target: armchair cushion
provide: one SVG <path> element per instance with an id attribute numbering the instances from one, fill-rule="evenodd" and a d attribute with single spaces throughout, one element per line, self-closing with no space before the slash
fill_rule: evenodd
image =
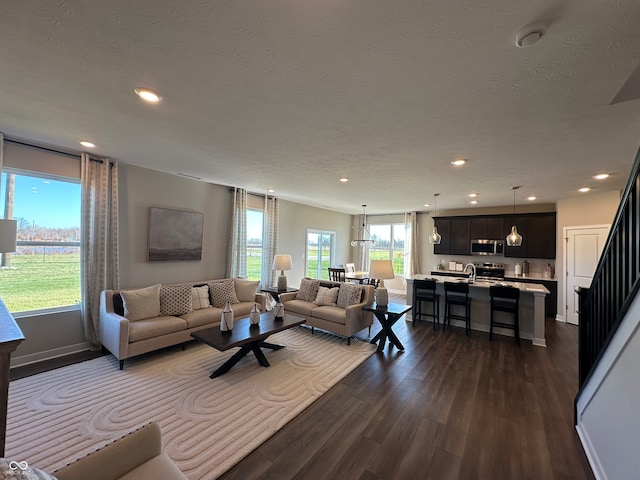
<path id="1" fill-rule="evenodd" d="M 124 315 L 128 320 L 133 321 L 160 316 L 160 293 L 161 285 L 157 284 L 152 286 L 140 289 L 121 291 L 124 308 Z"/>

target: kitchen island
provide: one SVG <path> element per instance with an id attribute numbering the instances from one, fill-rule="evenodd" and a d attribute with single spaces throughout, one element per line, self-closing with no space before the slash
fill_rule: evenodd
<path id="1" fill-rule="evenodd" d="M 544 285 L 535 283 L 526 283 L 510 281 L 479 281 L 471 282 L 466 279 L 454 278 L 449 276 L 427 275 L 415 275 L 407 280 L 407 305 L 413 305 L 413 280 L 430 278 L 437 281 L 437 287 L 436 292 L 440 294 L 441 310 L 440 318 L 444 320 L 444 282 L 469 282 L 469 296 L 471 300 L 471 329 L 480 331 L 489 332 L 490 322 L 490 303 L 489 286 L 494 285 L 509 285 L 519 289 L 521 293 L 519 309 L 520 338 L 531 340 L 533 345 L 546 347 L 545 330 L 545 298 L 550 292 Z M 510 336 L 515 335 L 512 330 L 494 327 L 494 333 Z M 464 321 L 452 320 L 451 324 L 457 326 L 464 327 Z M 407 314 L 407 321 L 411 321 L 414 310 Z"/>

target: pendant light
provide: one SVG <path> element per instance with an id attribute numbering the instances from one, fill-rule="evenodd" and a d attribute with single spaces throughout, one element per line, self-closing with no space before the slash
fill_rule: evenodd
<path id="1" fill-rule="evenodd" d="M 522 245 L 523 238 L 519 233 L 518 235 L 517 229 L 514 224 L 511 228 L 511 232 L 506 238 L 507 246 L 518 247 Z M 516 190 L 520 188 L 520 186 L 514 186 L 510 188 L 513 190 L 513 212 L 515 215 L 515 198 Z"/>
<path id="2" fill-rule="evenodd" d="M 354 247 L 359 246 L 363 246 L 370 242 L 373 245 L 375 245 L 375 241 L 371 237 L 366 227 L 366 215 L 365 211 L 367 204 L 362 205 L 363 210 L 362 219 L 362 226 L 358 233 L 358 238 L 351 240 L 351 246 Z"/>
<path id="3" fill-rule="evenodd" d="M 434 225 L 432 234 L 429 235 L 429 241 L 431 244 L 438 245 L 441 243 L 441 236 L 438 232 L 437 227 L 435 224 L 435 217 L 437 214 L 437 198 L 440 194 L 438 194 L 440 193 L 434 194 L 435 199 L 434 202 Z"/>

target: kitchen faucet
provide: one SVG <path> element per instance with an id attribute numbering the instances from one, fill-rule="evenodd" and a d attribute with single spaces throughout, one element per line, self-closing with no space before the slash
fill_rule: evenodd
<path id="1" fill-rule="evenodd" d="M 468 267 L 470 266 L 472 270 L 470 277 L 471 283 L 475 283 L 476 277 L 476 268 L 474 264 L 470 263 L 467 263 L 464 268 L 463 273 L 466 273 Z"/>

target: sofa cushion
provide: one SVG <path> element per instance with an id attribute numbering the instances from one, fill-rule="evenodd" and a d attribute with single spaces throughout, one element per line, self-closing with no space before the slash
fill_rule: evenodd
<path id="1" fill-rule="evenodd" d="M 311 279 L 305 278 L 301 281 L 300 287 L 296 295 L 296 299 L 309 302 L 313 302 L 316 298 L 319 286 L 319 281 Z"/>
<path id="2" fill-rule="evenodd" d="M 313 317 L 329 321 L 335 323 L 345 325 L 346 323 L 346 313 L 345 309 L 340 307 L 334 306 L 322 306 L 313 310 Z"/>
<path id="3" fill-rule="evenodd" d="M 129 342 L 133 342 L 156 337 L 163 335 L 172 333 L 186 329 L 186 321 L 179 317 L 171 316 L 157 316 L 157 317 L 131 322 L 129 326 Z"/>
<path id="4" fill-rule="evenodd" d="M 234 303 L 239 303 L 235 290 L 234 282 L 232 279 L 219 282 L 211 282 L 208 284 L 210 293 L 211 305 L 215 307 L 221 308 L 225 306 L 227 302 Z"/>
<path id="5" fill-rule="evenodd" d="M 191 285 L 181 285 L 179 286 L 162 286 L 160 290 L 160 297 L 161 315 L 181 315 L 193 311 L 193 306 L 192 289 Z"/>
<path id="6" fill-rule="evenodd" d="M 337 302 L 337 306 L 342 308 L 346 308 L 347 306 L 359 303 L 362 295 L 362 289 L 359 285 L 346 283 L 342 283 L 340 287 Z"/>
<path id="7" fill-rule="evenodd" d="M 236 278 L 234 281 L 236 295 L 239 302 L 251 302 L 255 301 L 256 293 L 260 282 L 259 280 L 255 281 Z"/>
<path id="8" fill-rule="evenodd" d="M 135 321 L 155 317 L 160 315 L 160 293 L 161 285 L 157 284 L 152 286 L 140 289 L 121 291 L 124 307 L 124 316 L 131 321 Z"/>
<path id="9" fill-rule="evenodd" d="M 209 289 L 208 285 L 192 287 L 192 310 L 196 310 L 210 307 L 209 293 Z"/>
<path id="10" fill-rule="evenodd" d="M 339 287 L 330 288 L 319 286 L 317 295 L 314 301 L 314 303 L 321 306 L 324 305 L 336 306 L 339 291 Z"/>
<path id="11" fill-rule="evenodd" d="M 213 307 L 206 308 L 195 310 L 193 312 L 185 314 L 179 317 L 186 321 L 186 328 L 190 329 L 191 328 L 198 327 L 210 324 L 219 323 L 222 315 L 222 309 Z"/>
<path id="12" fill-rule="evenodd" d="M 289 301 L 284 304 L 285 313 L 289 312 L 304 316 L 309 316 L 313 310 L 317 309 L 319 306 L 313 303 L 295 299 Z"/>

